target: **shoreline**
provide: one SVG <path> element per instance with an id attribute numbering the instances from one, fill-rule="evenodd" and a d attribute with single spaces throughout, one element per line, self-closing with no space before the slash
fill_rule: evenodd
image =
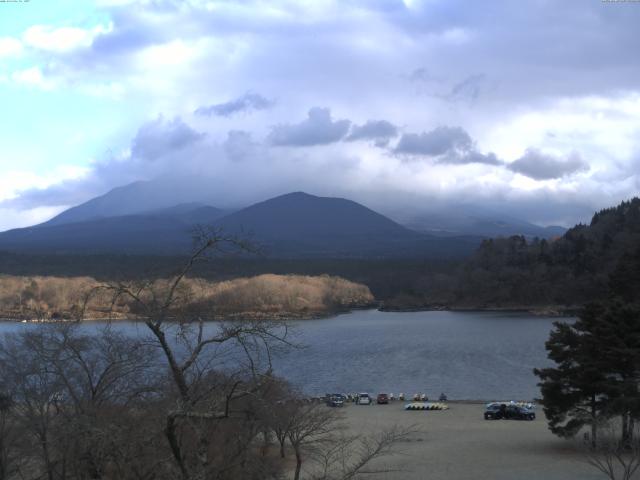
<path id="1" fill-rule="evenodd" d="M 506 307 L 496 306 L 455 306 L 433 305 L 401 307 L 391 306 L 385 306 L 383 303 L 377 310 L 384 312 L 400 313 L 440 311 L 449 312 L 478 312 L 515 313 L 526 313 L 543 317 L 555 317 L 559 318 L 574 317 L 578 315 L 582 308 L 581 306 L 564 306 L 556 305 L 534 306 L 510 306 Z"/>
<path id="2" fill-rule="evenodd" d="M 332 318 L 358 311 L 375 310 L 381 312 L 397 313 L 442 312 L 454 312 L 471 313 L 475 312 L 490 313 L 524 313 L 547 318 L 567 318 L 577 316 L 580 310 L 578 306 L 568 307 L 551 306 L 537 307 L 448 307 L 435 305 L 420 307 L 401 307 L 385 306 L 382 301 L 376 304 L 324 311 L 304 312 L 241 312 L 217 313 L 206 319 L 205 322 L 254 320 L 259 321 L 302 321 L 326 319 Z M 38 319 L 34 318 L 12 318 L 0 314 L 0 323 L 72 323 L 89 322 L 144 322 L 144 318 L 128 317 L 94 317 L 81 319 L 59 318 Z"/>
<path id="3" fill-rule="evenodd" d="M 341 315 L 364 310 L 379 310 L 377 304 L 363 306 L 356 306 L 348 308 L 338 308 L 325 311 L 289 312 L 241 312 L 217 313 L 206 319 L 205 322 L 219 322 L 224 320 L 235 321 L 247 320 L 266 321 L 301 321 L 332 318 Z M 64 318 L 49 318 L 45 319 L 29 318 L 13 318 L 7 315 L 0 314 L 0 323 L 60 323 L 103 322 L 144 322 L 146 318 L 133 316 L 123 317 L 119 315 L 115 317 L 92 317 L 80 319 Z M 170 323 L 174 320 L 166 320 Z"/>

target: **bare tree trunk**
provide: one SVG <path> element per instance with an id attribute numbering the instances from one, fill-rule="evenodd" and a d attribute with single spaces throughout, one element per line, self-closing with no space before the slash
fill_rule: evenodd
<path id="1" fill-rule="evenodd" d="M 591 425 L 591 446 L 594 450 L 597 446 L 597 412 L 596 397 L 594 393 L 591 400 L 591 414 L 592 418 Z"/>
<path id="2" fill-rule="evenodd" d="M 263 441 L 262 456 L 266 456 L 268 455 L 271 444 L 270 434 L 267 430 L 263 430 L 262 433 L 263 437 Z"/>
<path id="3" fill-rule="evenodd" d="M 176 431 L 175 419 L 170 415 L 167 419 L 167 424 L 165 429 L 165 433 L 173 455 L 182 473 L 182 477 L 186 480 L 189 478 L 188 472 L 186 468 L 182 454 L 177 436 Z"/>
<path id="4" fill-rule="evenodd" d="M 301 451 L 300 450 L 299 446 L 294 445 L 295 454 L 296 460 L 296 467 L 294 476 L 294 480 L 299 480 L 301 471 L 302 459 Z"/>

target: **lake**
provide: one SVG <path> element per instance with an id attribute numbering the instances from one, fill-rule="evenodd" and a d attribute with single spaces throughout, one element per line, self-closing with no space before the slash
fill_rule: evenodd
<path id="1" fill-rule="evenodd" d="M 338 315 L 332 318 L 292 322 L 297 342 L 306 346 L 279 355 L 274 359 L 275 373 L 288 379 L 307 394 L 314 395 L 330 392 L 402 392 L 409 396 L 420 391 L 435 399 L 443 391 L 451 399 L 508 400 L 514 399 L 530 400 L 540 395 L 532 369 L 548 365 L 544 344 L 555 319 L 510 312 L 380 312 L 373 309 Z M 116 326 L 131 334 L 146 334 L 144 325 L 131 322 L 116 322 Z M 30 328 L 34 324 L 6 323 L 0 323 L 0 333 Z M 87 323 L 86 328 L 95 330 L 101 323 Z"/>

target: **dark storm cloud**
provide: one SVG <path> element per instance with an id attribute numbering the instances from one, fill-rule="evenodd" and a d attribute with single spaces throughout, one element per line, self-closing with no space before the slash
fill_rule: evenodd
<path id="1" fill-rule="evenodd" d="M 414 133 L 409 133 L 403 134 L 395 148 L 395 153 L 402 154 L 422 156 L 438 156 L 446 154 L 454 150 L 458 150 L 469 151 L 473 146 L 473 141 L 467 132 L 460 127 L 456 127 L 440 126 L 431 131 L 418 134 Z"/>
<path id="2" fill-rule="evenodd" d="M 398 135 L 398 128 L 393 124 L 385 120 L 368 120 L 365 124 L 358 126 L 359 125 L 354 125 L 349 135 L 345 139 L 346 141 L 365 140 L 387 140 Z"/>
<path id="3" fill-rule="evenodd" d="M 589 165 L 576 154 L 572 154 L 565 159 L 546 154 L 536 149 L 529 148 L 522 157 L 506 166 L 512 171 L 524 175 L 536 180 L 558 179 L 572 174 L 589 170 Z"/>
<path id="4" fill-rule="evenodd" d="M 197 132 L 190 127 L 178 118 L 168 122 L 161 118 L 158 119 L 141 126 L 132 142 L 131 154 L 133 158 L 148 161 L 153 161 L 165 155 L 170 152 L 179 150 L 185 147 L 201 140 L 204 136 L 204 134 Z"/>
<path id="5" fill-rule="evenodd" d="M 237 113 L 245 113 L 254 110 L 264 110 L 273 106 L 275 102 L 260 95 L 255 93 L 247 93 L 242 96 L 233 100 L 227 102 L 206 106 L 199 107 L 194 113 L 199 115 L 210 116 L 220 116 L 227 117 Z"/>
<path id="6" fill-rule="evenodd" d="M 474 163 L 498 166 L 505 163 L 501 160 L 492 152 L 484 154 L 474 149 L 468 150 L 470 151 L 454 152 L 444 156 L 440 161 L 440 163 L 458 164 L 469 164 Z"/>
<path id="7" fill-rule="evenodd" d="M 269 142 L 273 145 L 278 146 L 310 146 L 328 144 L 336 142 L 342 139 L 347 133 L 352 123 L 348 120 L 332 120 L 330 109 L 326 108 L 314 107 L 309 110 L 307 119 L 297 124 L 285 124 L 274 126 L 268 138 Z"/>
<path id="8" fill-rule="evenodd" d="M 468 133 L 461 127 L 440 126 L 431 131 L 418 134 L 412 133 L 403 134 L 393 152 L 403 157 L 414 158 L 428 158 L 436 163 L 458 165 L 477 163 L 496 166 L 505 164 L 493 153 L 483 154 L 476 149 L 475 143 Z"/>

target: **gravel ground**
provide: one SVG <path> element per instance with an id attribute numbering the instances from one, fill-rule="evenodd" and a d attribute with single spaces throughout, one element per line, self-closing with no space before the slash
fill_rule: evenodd
<path id="1" fill-rule="evenodd" d="M 484 404 L 451 403 L 448 411 L 404 411 L 402 402 L 397 401 L 391 404 L 366 406 L 348 405 L 343 408 L 346 421 L 352 431 L 365 434 L 395 425 L 414 425 L 421 431 L 399 447 L 403 454 L 382 461 L 387 466 L 405 470 L 374 477 L 387 479 L 472 480 L 558 480 L 573 479 L 588 480 L 605 478 L 586 462 L 572 442 L 559 439 L 549 432 L 543 413 L 538 409 L 538 418 L 533 421 L 500 420 L 496 421 L 485 421 L 483 417 Z"/>

